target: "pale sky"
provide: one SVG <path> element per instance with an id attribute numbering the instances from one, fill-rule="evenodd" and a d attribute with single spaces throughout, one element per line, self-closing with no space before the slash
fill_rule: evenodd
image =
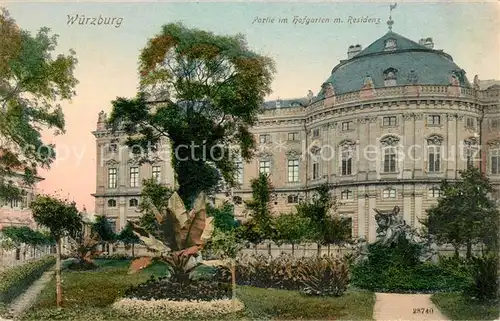
<path id="1" fill-rule="evenodd" d="M 95 192 L 95 141 L 91 131 L 95 129 L 98 111 L 110 112 L 111 102 L 118 96 L 135 96 L 138 79 L 137 72 L 138 54 L 148 40 L 159 32 L 162 25 L 180 21 L 189 27 L 195 27 L 221 34 L 244 33 L 251 49 L 274 59 L 277 67 L 272 94 L 268 99 L 302 97 L 311 89 L 315 94 L 339 60 L 346 58 L 348 45 L 361 44 L 364 48 L 387 32 L 386 22 L 389 14 L 389 3 L 344 2 L 334 1 L 320 3 L 316 2 L 243 3 L 171 2 L 140 3 L 126 2 L 100 3 L 64 2 L 37 3 L 0 1 L 0 5 L 7 8 L 20 27 L 34 32 L 42 26 L 48 27 L 59 36 L 58 53 L 67 53 L 70 48 L 75 49 L 79 62 L 74 74 L 80 82 L 76 89 L 77 95 L 72 102 L 63 104 L 67 127 L 66 135 L 55 137 L 46 134 L 47 142 L 57 143 L 59 158 L 49 171 L 40 173 L 46 180 L 39 185 L 44 193 L 57 193 L 73 198 L 81 209 L 84 204 L 91 213 L 94 208 L 94 199 L 90 194 Z M 466 71 L 470 82 L 477 73 L 480 79 L 500 79 L 500 9 L 498 2 L 482 3 L 462 3 L 445 1 L 438 3 L 421 3 L 399 2 L 392 15 L 394 22 L 393 31 L 417 42 L 421 38 L 433 37 L 436 49 L 442 49 L 453 56 L 455 62 Z M 379 24 L 368 23 L 348 24 L 321 23 L 305 25 L 292 23 L 294 16 L 314 18 L 339 18 L 346 22 L 351 17 L 381 18 Z M 68 18 L 77 15 L 93 18 L 122 18 L 121 26 L 68 25 Z M 253 23 L 256 18 L 275 18 L 275 23 Z M 289 23 L 277 23 L 279 18 L 287 18 Z"/>

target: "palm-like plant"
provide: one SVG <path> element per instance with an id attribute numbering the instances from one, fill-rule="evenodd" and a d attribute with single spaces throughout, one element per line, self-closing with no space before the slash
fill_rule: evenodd
<path id="1" fill-rule="evenodd" d="M 148 248 L 158 254 L 158 257 L 169 265 L 171 272 L 172 278 L 181 282 L 189 280 L 189 274 L 200 262 L 196 259 L 199 251 L 211 237 L 214 229 L 212 217 L 207 217 L 206 210 L 206 198 L 204 193 L 200 193 L 195 201 L 193 208 L 190 212 L 187 211 L 182 200 L 175 191 L 168 201 L 168 206 L 165 208 L 158 208 L 153 205 L 149 208 L 154 212 L 158 226 L 160 227 L 159 234 L 160 240 L 135 223 L 130 221 L 133 231 Z M 133 273 L 148 266 L 153 261 L 150 259 L 140 258 L 131 263 L 131 272 Z"/>

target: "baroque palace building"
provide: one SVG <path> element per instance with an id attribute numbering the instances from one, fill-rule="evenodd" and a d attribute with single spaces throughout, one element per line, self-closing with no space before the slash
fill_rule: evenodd
<path id="1" fill-rule="evenodd" d="M 246 215 L 241 201 L 251 198 L 250 180 L 262 172 L 268 173 L 275 188 L 274 213 L 293 212 L 297 203 L 313 195 L 316 188 L 327 182 L 339 204 L 338 213 L 352 221 L 352 237 L 364 237 L 370 241 L 375 239 L 376 227 L 374 208 L 390 211 L 395 206 L 399 206 L 406 222 L 415 227 L 419 226 L 418 219 L 425 216 L 425 210 L 437 202 L 440 195 L 439 184 L 444 179 L 451 181 L 459 179 L 459 172 L 470 166 L 478 166 L 485 172 L 496 187 L 500 189 L 500 81 L 482 81 L 476 76 L 471 84 L 464 70 L 457 66 L 450 55 L 434 48 L 433 38 L 426 38 L 415 42 L 392 31 L 392 20 L 388 20 L 389 31 L 364 49 L 359 45 L 350 45 L 347 50 L 347 57 L 334 68 L 315 96 L 311 90 L 305 98 L 270 101 L 265 103 L 264 110 L 253 130 L 256 136 L 258 151 L 254 159 L 248 163 L 239 161 L 238 181 L 241 186 L 232 190 L 236 216 L 245 219 Z M 140 194 L 140 180 L 153 176 L 162 182 L 174 186 L 174 177 L 169 158 L 138 167 L 126 152 L 120 155 L 116 151 L 118 139 L 111 136 L 104 126 L 106 114 L 100 113 L 96 135 L 97 139 L 97 172 L 96 215 L 106 214 L 117 221 L 117 228 L 123 227 L 127 217 L 137 215 L 135 211 Z"/>

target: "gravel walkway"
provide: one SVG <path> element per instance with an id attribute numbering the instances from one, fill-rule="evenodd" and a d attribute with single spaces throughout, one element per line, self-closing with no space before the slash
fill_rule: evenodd
<path id="1" fill-rule="evenodd" d="M 410 320 L 436 320 L 443 321 L 448 320 L 430 300 L 430 294 L 404 294 L 382 293 L 376 293 L 376 302 L 374 308 L 374 319 L 377 321 Z"/>

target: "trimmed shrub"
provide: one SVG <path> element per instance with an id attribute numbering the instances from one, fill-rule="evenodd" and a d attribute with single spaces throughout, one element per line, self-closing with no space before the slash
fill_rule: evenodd
<path id="1" fill-rule="evenodd" d="M 7 270 L 0 273 L 0 302 L 7 304 L 11 302 L 21 294 L 48 269 L 55 264 L 55 258 L 51 256 L 39 260 L 30 262 Z"/>
<path id="2" fill-rule="evenodd" d="M 99 268 L 97 267 L 99 266 L 92 262 L 88 262 L 84 261 L 83 262 L 73 261 L 67 267 L 68 269 L 76 271 L 82 271 L 93 270 Z"/>
<path id="3" fill-rule="evenodd" d="M 255 256 L 249 259 L 242 259 L 238 260 L 236 270 L 236 281 L 241 285 L 247 285 L 264 288 L 271 288 L 291 290 L 301 290 L 308 294 L 315 295 L 320 295 L 341 296 L 345 291 L 349 283 L 349 272 L 348 265 L 344 262 L 336 258 L 327 256 L 319 257 L 306 257 L 296 258 L 286 254 L 283 254 L 277 257 Z"/>

